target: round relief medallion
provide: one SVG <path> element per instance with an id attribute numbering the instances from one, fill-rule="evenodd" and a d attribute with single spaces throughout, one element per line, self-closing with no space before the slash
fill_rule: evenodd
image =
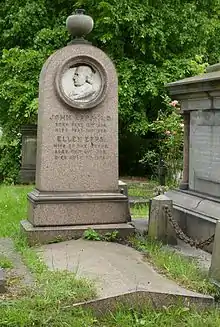
<path id="1" fill-rule="evenodd" d="M 105 97 L 107 80 L 106 73 L 103 67 L 97 62 L 93 58 L 85 57 L 76 57 L 64 63 L 58 72 L 56 79 L 56 81 L 58 92 L 62 99 L 69 105 L 74 108 L 81 109 L 88 109 L 94 107 L 100 103 Z"/>

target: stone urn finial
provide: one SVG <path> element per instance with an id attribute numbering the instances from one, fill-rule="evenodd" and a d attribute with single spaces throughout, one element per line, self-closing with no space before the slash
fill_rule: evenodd
<path id="1" fill-rule="evenodd" d="M 85 15 L 85 10 L 81 9 L 76 9 L 75 14 L 69 16 L 66 21 L 66 25 L 68 32 L 72 35 L 73 39 L 74 40 L 70 43 L 81 43 L 88 42 L 83 38 L 92 31 L 94 23 L 93 19 L 89 15 Z"/>

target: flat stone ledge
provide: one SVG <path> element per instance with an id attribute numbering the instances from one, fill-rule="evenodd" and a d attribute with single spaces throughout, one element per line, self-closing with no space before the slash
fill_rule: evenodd
<path id="1" fill-rule="evenodd" d="M 6 283 L 4 270 L 1 268 L 0 269 L 0 293 L 5 293 L 6 291 Z"/>
<path id="2" fill-rule="evenodd" d="M 21 223 L 21 230 L 27 238 L 29 246 L 30 245 L 45 244 L 59 242 L 67 240 L 76 239 L 82 238 L 84 232 L 90 228 L 96 231 L 101 235 L 114 231 L 118 231 L 120 238 L 125 238 L 130 235 L 134 234 L 135 228 L 130 224 L 126 223 L 112 224 L 90 225 L 61 226 L 36 227 L 31 224 L 28 220 L 22 220 Z"/>
<path id="3" fill-rule="evenodd" d="M 201 295 L 197 295 L 193 296 L 181 294 L 170 293 L 154 292 L 146 290 L 137 290 L 115 296 L 102 298 L 89 301 L 82 303 L 78 303 L 73 305 L 73 307 L 93 310 L 97 314 L 101 315 L 105 314 L 109 312 L 114 312 L 118 307 L 123 306 L 129 306 L 130 309 L 143 310 L 147 307 L 152 307 L 155 309 L 160 309 L 164 307 L 168 307 L 172 305 L 179 305 L 192 308 L 193 307 L 198 310 L 207 309 L 214 306 L 214 298 L 210 296 Z"/>

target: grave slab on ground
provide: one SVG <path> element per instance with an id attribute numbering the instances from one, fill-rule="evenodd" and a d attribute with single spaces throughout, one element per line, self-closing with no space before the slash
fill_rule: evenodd
<path id="1" fill-rule="evenodd" d="M 46 245 L 36 248 L 37 253 L 44 261 L 50 270 L 67 270 L 75 273 L 80 277 L 85 277 L 95 282 L 98 292 L 98 300 L 110 298 L 108 299 L 116 298 L 121 296 L 125 297 L 129 294 L 148 292 L 148 294 L 159 294 L 156 296 L 166 298 L 164 294 L 172 297 L 175 304 L 175 296 L 186 298 L 190 302 L 199 301 L 209 303 L 213 303 L 213 298 L 187 290 L 181 287 L 174 282 L 157 273 L 145 259 L 141 253 L 129 247 L 116 243 L 88 241 L 80 239 Z M 135 295 L 129 295 L 129 299 Z"/>

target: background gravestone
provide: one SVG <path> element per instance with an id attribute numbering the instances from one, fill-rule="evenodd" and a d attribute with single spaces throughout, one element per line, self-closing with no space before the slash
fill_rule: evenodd
<path id="1" fill-rule="evenodd" d="M 202 75 L 184 79 L 167 85 L 173 98 L 180 101 L 182 113 L 184 118 L 184 142 L 183 165 L 183 179 L 179 190 L 168 191 L 167 196 L 173 200 L 175 217 L 179 222 L 183 230 L 190 236 L 199 240 L 204 240 L 211 236 L 215 231 L 215 227 L 220 217 L 220 65 L 214 65 L 207 68 L 207 72 Z M 207 248 L 207 250 L 212 251 L 212 245 Z"/>
<path id="2" fill-rule="evenodd" d="M 28 236 L 31 243 L 41 242 L 47 242 L 56 237 L 64 239 L 81 236 L 83 230 L 89 226 L 93 228 L 103 228 L 110 231 L 116 229 L 128 233 L 134 229 L 126 223 L 130 220 L 128 201 L 127 196 L 119 192 L 118 181 L 118 98 L 117 75 L 114 65 L 104 52 L 80 39 L 76 39 L 69 45 L 57 51 L 46 62 L 41 72 L 39 86 L 39 98 L 37 144 L 36 181 L 36 189 L 28 195 L 28 221 L 21 221 L 22 228 Z M 67 26 L 73 35 L 80 37 L 83 27 L 87 28 L 84 34 L 88 33 L 93 24 L 92 19 L 80 12 L 76 15 L 70 16 L 67 21 Z"/>
<path id="3" fill-rule="evenodd" d="M 26 125 L 21 127 L 22 140 L 21 167 L 19 177 L 19 182 L 26 184 L 34 183 L 35 179 L 36 164 L 36 160 L 37 138 L 37 126 L 35 125 Z"/>

